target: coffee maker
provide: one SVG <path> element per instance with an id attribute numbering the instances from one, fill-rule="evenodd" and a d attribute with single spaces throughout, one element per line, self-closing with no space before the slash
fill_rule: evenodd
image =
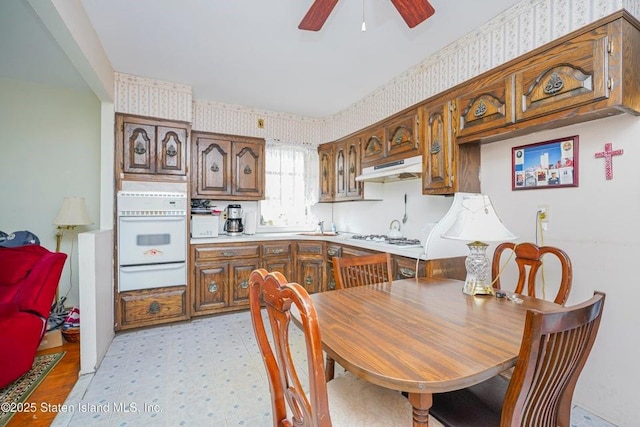
<path id="1" fill-rule="evenodd" d="M 226 209 L 226 214 L 227 218 L 224 226 L 224 230 L 228 235 L 233 236 L 237 236 L 243 234 L 244 228 L 242 222 L 242 209 L 240 204 L 229 204 Z"/>

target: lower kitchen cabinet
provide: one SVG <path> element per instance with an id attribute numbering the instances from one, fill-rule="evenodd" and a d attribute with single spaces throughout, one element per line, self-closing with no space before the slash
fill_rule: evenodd
<path id="1" fill-rule="evenodd" d="M 283 241 L 279 242 L 267 243 L 262 244 L 262 268 L 263 268 L 270 272 L 276 271 L 281 273 L 288 280 L 293 280 L 292 245 L 290 241 Z"/>
<path id="2" fill-rule="evenodd" d="M 302 285 L 310 294 L 327 290 L 325 278 L 325 265 L 324 242 L 316 241 L 300 241 L 296 243 L 296 282 Z"/>
<path id="3" fill-rule="evenodd" d="M 336 284 L 334 274 L 333 257 L 342 257 L 342 248 L 340 245 L 330 244 L 326 244 L 326 255 L 327 259 L 326 266 L 327 290 L 333 290 L 336 288 Z"/>
<path id="4" fill-rule="evenodd" d="M 249 277 L 252 271 L 260 267 L 260 244 L 231 244 L 229 245 L 211 245 L 193 246 L 191 253 L 193 269 L 192 273 L 193 299 L 193 316 L 229 311 L 249 307 Z"/>
<path id="5" fill-rule="evenodd" d="M 187 286 L 170 287 L 124 292 L 118 293 L 118 303 L 116 306 L 119 312 L 117 316 L 121 321 L 116 326 L 115 330 L 121 330 L 147 326 L 155 325 L 189 319 Z"/>

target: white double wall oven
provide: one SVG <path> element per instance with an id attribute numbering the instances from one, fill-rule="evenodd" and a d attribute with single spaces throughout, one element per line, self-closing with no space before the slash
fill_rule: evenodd
<path id="1" fill-rule="evenodd" d="M 187 192 L 135 191 L 120 191 L 117 195 L 118 288 L 120 292 L 162 287 L 186 285 L 187 271 L 186 267 L 187 249 Z"/>

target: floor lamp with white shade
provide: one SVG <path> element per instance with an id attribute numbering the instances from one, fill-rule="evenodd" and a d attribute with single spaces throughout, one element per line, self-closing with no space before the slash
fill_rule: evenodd
<path id="1" fill-rule="evenodd" d="M 72 230 L 78 226 L 91 225 L 92 223 L 87 211 L 85 199 L 81 197 L 65 197 L 60 210 L 52 223 L 57 226 L 56 239 L 56 252 L 60 252 L 61 243 L 63 238 L 64 232 Z M 64 307 L 65 296 L 62 301 L 59 298 L 59 290 L 56 290 L 56 295 L 55 308 L 52 312 L 51 316 L 56 323 L 62 323 L 66 314 Z M 71 266 L 71 254 L 70 252 L 69 261 Z"/>

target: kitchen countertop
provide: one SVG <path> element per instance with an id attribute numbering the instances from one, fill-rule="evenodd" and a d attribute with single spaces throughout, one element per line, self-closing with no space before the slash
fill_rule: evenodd
<path id="1" fill-rule="evenodd" d="M 204 238 L 190 239 L 190 244 L 194 245 L 211 244 L 239 243 L 246 242 L 259 242 L 285 240 L 315 240 L 347 245 L 384 252 L 416 259 L 426 259 L 423 247 L 406 247 L 377 242 L 352 239 L 353 234 L 349 233 L 340 233 L 336 235 L 330 234 L 319 235 L 315 234 L 291 233 L 257 233 L 253 235 L 228 236 L 222 234 L 215 238 Z"/>

